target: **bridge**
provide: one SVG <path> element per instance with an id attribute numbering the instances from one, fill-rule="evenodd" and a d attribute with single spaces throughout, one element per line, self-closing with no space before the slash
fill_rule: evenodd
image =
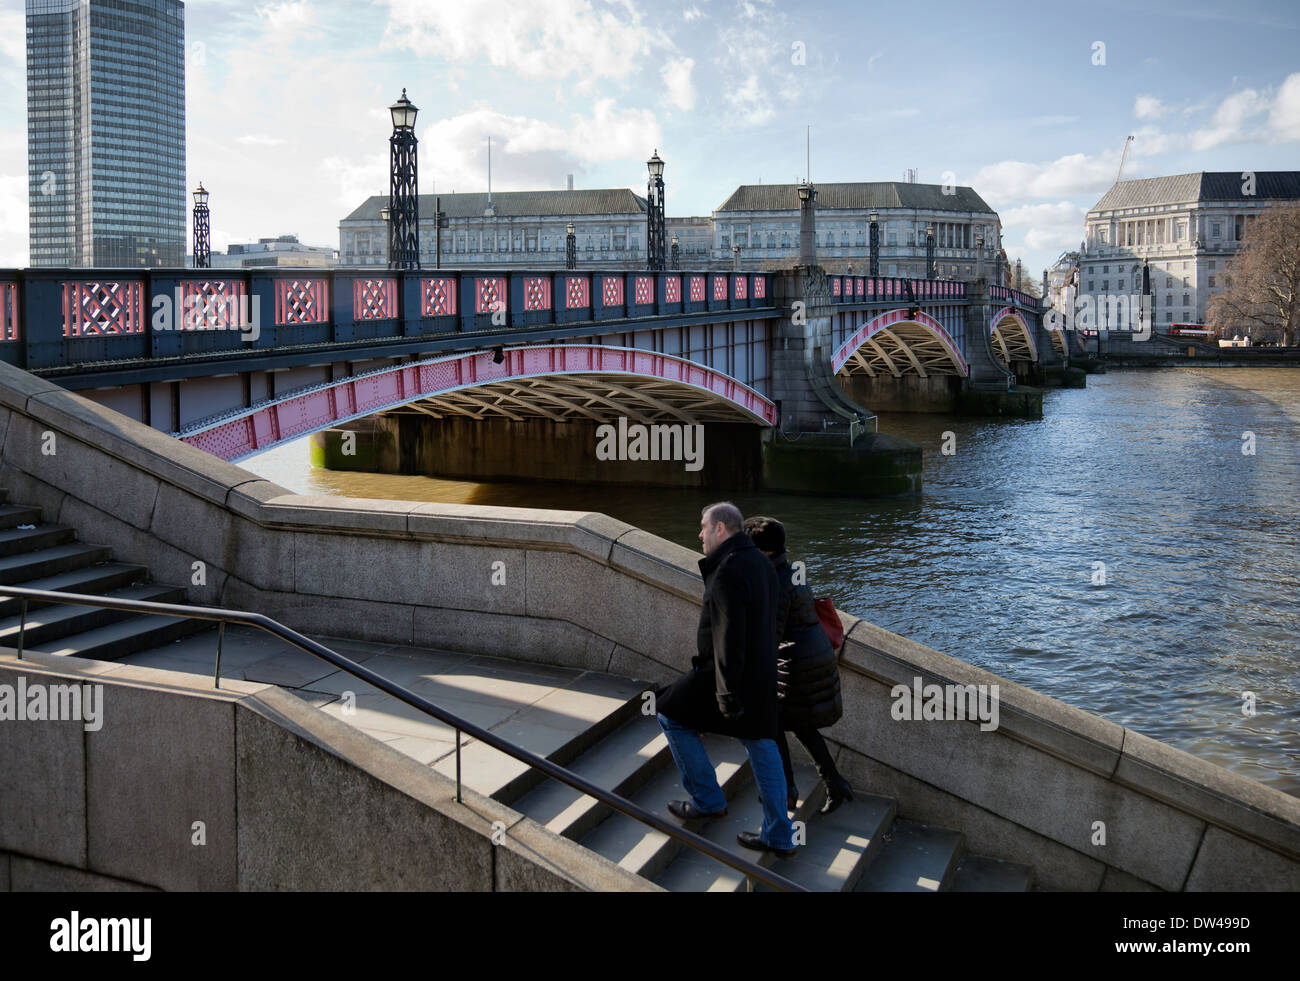
<path id="1" fill-rule="evenodd" d="M 371 419 L 392 445 L 434 426 L 442 448 L 480 444 L 486 432 L 508 437 L 528 433 L 539 459 L 573 461 L 572 433 L 622 418 L 639 424 L 701 426 L 714 437 L 704 483 L 751 485 L 771 434 L 842 433 L 844 446 L 855 444 L 874 410 L 944 407 L 962 390 L 1003 393 L 1063 362 L 1063 344 L 1045 334 L 1036 298 L 987 283 L 832 275 L 813 265 L 788 269 L 698 272 L 411 270 L 132 270 L 42 269 L 0 271 L 0 358 L 227 460 L 238 461 L 281 443 Z M 472 475 L 480 454 L 455 465 L 442 454 L 443 475 Z M 680 483 L 663 465 L 657 475 L 641 466 L 629 480 Z M 393 458 L 386 465 L 410 471 L 415 460 Z"/>

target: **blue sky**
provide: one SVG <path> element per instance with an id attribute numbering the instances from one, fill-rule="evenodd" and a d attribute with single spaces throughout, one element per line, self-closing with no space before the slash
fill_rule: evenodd
<path id="1" fill-rule="evenodd" d="M 202 180 L 212 193 L 213 246 L 290 232 L 313 244 L 338 244 L 337 222 L 367 196 L 387 192 L 387 106 L 405 86 L 418 107 L 422 192 L 486 189 L 486 142 L 493 137 L 493 189 L 560 188 L 571 171 L 578 187 L 645 187 L 645 160 L 656 147 L 665 159 L 669 215 L 707 215 L 740 183 L 795 181 L 804 173 L 804 131 L 811 124 L 813 181 L 891 180 L 913 166 L 923 182 L 971 184 L 1002 216 L 1007 251 L 1035 274 L 1082 237 L 1082 216 L 1114 180 L 1125 135 L 1135 134 L 1125 178 L 1194 171 L 1300 169 L 1300 5 L 1282 2 L 1089 3 L 800 3 L 766 0 L 188 0 L 187 7 L 188 184 Z M 0 11 L 0 140 L 0 266 L 27 264 L 24 14 L 21 0 L 3 0 Z"/>

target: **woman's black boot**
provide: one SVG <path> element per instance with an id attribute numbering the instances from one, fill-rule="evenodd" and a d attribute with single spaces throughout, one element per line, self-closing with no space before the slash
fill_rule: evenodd
<path id="1" fill-rule="evenodd" d="M 832 812 L 845 802 L 853 800 L 853 791 L 848 781 L 844 779 L 842 775 L 835 773 L 827 781 L 827 798 L 821 809 L 820 813 L 824 815 Z"/>

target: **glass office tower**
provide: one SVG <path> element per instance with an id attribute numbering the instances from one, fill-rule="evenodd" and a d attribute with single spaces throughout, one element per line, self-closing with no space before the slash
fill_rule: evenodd
<path id="1" fill-rule="evenodd" d="M 27 47 L 30 258 L 31 266 L 184 266 L 186 250 L 184 4 L 178 0 L 26 0 Z"/>

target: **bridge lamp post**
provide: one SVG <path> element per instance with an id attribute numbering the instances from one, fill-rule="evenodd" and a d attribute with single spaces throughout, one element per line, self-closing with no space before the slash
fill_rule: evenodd
<path id="1" fill-rule="evenodd" d="M 740 261 L 741 247 L 738 245 L 733 245 L 732 249 L 733 257 L 733 271 L 738 271 L 740 267 Z"/>
<path id="2" fill-rule="evenodd" d="M 447 215 L 442 212 L 440 208 L 440 197 L 435 199 L 435 264 L 436 268 L 441 268 L 441 229 L 449 227 L 449 221 Z"/>
<path id="3" fill-rule="evenodd" d="M 937 278 L 937 271 L 935 267 L 935 251 L 934 226 L 932 222 L 928 222 L 926 226 L 926 278 L 932 280 Z"/>
<path id="4" fill-rule="evenodd" d="M 879 277 L 879 216 L 877 211 L 873 209 L 869 213 L 870 274 L 873 279 Z"/>
<path id="5" fill-rule="evenodd" d="M 649 175 L 647 189 L 648 217 L 648 269 L 654 271 L 662 271 L 665 267 L 665 211 L 663 174 L 664 162 L 659 156 L 656 149 L 647 163 Z"/>
<path id="6" fill-rule="evenodd" d="M 404 88 L 401 97 L 389 107 L 394 131 L 390 138 L 389 267 L 400 269 L 419 269 L 417 139 L 413 134 L 418 108 L 408 100 Z"/>
<path id="7" fill-rule="evenodd" d="M 679 238 L 675 233 L 671 240 L 671 254 L 670 267 L 675 270 L 680 267 Z"/>
<path id="8" fill-rule="evenodd" d="M 815 204 L 816 189 L 804 180 L 798 187 L 800 214 L 799 249 L 799 266 L 816 266 Z"/>
<path id="9" fill-rule="evenodd" d="M 210 217 L 208 205 L 209 194 L 200 182 L 193 194 L 194 199 L 193 220 L 193 254 L 194 268 L 211 268 L 210 240 Z"/>
<path id="10" fill-rule="evenodd" d="M 977 233 L 975 240 L 975 248 L 977 260 L 976 271 L 976 281 L 984 279 L 985 239 L 982 233 Z"/>
<path id="11" fill-rule="evenodd" d="M 576 269 L 577 257 L 575 227 L 573 222 L 567 223 L 566 238 L 566 269 Z"/>

